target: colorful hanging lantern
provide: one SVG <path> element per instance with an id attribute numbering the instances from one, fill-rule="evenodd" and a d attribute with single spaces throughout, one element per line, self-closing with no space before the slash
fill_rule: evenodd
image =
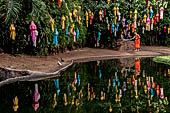
<path id="1" fill-rule="evenodd" d="M 65 16 L 63 15 L 61 19 L 62 29 L 65 29 Z"/>
<path id="2" fill-rule="evenodd" d="M 118 12 L 118 21 L 122 20 L 121 19 L 121 14 L 122 13 Z"/>
<path id="3" fill-rule="evenodd" d="M 161 99 L 164 99 L 164 95 L 163 88 L 160 88 L 161 93 L 160 96 Z"/>
<path id="4" fill-rule="evenodd" d="M 116 32 L 114 31 L 115 29 L 114 30 L 115 25 L 113 24 L 112 24 L 112 32 Z"/>
<path id="5" fill-rule="evenodd" d="M 88 13 L 87 10 L 85 14 L 86 16 L 86 25 L 88 28 L 88 24 L 89 16 L 88 18 Z"/>
<path id="6" fill-rule="evenodd" d="M 116 16 L 116 14 L 117 8 L 115 6 L 113 10 L 114 10 L 114 16 Z"/>
<path id="7" fill-rule="evenodd" d="M 164 32 L 166 32 L 166 26 L 164 26 Z"/>
<path id="8" fill-rule="evenodd" d="M 107 24 L 107 27 L 109 31 L 110 29 L 110 24 Z"/>
<path id="9" fill-rule="evenodd" d="M 76 41 L 76 32 L 74 30 L 73 35 L 73 39 L 75 43 Z"/>
<path id="10" fill-rule="evenodd" d="M 119 7 L 116 8 L 117 14 L 118 16 L 119 11 Z"/>
<path id="11" fill-rule="evenodd" d="M 160 92 L 159 90 L 159 86 L 158 84 L 156 90 L 157 96 L 158 96 Z"/>
<path id="12" fill-rule="evenodd" d="M 69 12 L 69 17 L 71 22 L 73 22 L 72 18 L 72 14 L 73 13 Z"/>
<path id="13" fill-rule="evenodd" d="M 106 16 L 106 8 L 104 11 L 104 15 Z"/>
<path id="14" fill-rule="evenodd" d="M 112 26 L 110 29 L 110 34 L 112 34 Z"/>
<path id="15" fill-rule="evenodd" d="M 13 100 L 13 104 L 14 102 L 13 108 L 15 112 L 17 111 L 19 107 L 18 104 L 18 97 L 16 95 L 14 99 Z"/>
<path id="16" fill-rule="evenodd" d="M 73 30 L 75 26 L 73 23 L 70 29 L 70 33 L 74 34 L 73 33 Z"/>
<path id="17" fill-rule="evenodd" d="M 79 39 L 79 29 L 77 27 L 76 34 L 77 39 Z"/>
<path id="18" fill-rule="evenodd" d="M 132 18 L 132 10 L 130 10 L 130 18 Z"/>
<path id="19" fill-rule="evenodd" d="M 64 95 L 64 104 L 66 107 L 68 103 L 67 100 L 67 96 L 65 92 Z"/>
<path id="20" fill-rule="evenodd" d="M 167 8 L 168 2 L 167 2 L 164 0 L 164 5 L 163 3 L 164 8 Z"/>
<path id="21" fill-rule="evenodd" d="M 156 15 L 157 21 L 158 23 L 159 21 L 159 15 L 158 11 Z"/>
<path id="22" fill-rule="evenodd" d="M 117 16 L 115 16 L 115 26 L 117 23 Z"/>
<path id="23" fill-rule="evenodd" d="M 56 45 L 58 44 L 58 39 L 57 38 L 59 34 L 60 33 L 56 30 L 58 29 L 55 29 L 53 39 L 53 44 Z"/>
<path id="24" fill-rule="evenodd" d="M 156 24 L 157 19 L 154 15 L 153 17 L 154 21 L 154 24 Z"/>
<path id="25" fill-rule="evenodd" d="M 114 34 L 115 38 L 117 36 L 117 32 L 115 31 L 117 31 L 115 26 L 115 30 Z"/>
<path id="26" fill-rule="evenodd" d="M 130 30 L 130 28 L 131 24 L 129 22 L 128 26 L 128 30 Z"/>
<path id="27" fill-rule="evenodd" d="M 155 19 L 152 18 L 151 26 L 151 30 L 153 30 L 153 20 Z"/>
<path id="28" fill-rule="evenodd" d="M 100 42 L 100 38 L 101 34 L 102 33 L 98 32 L 98 39 Z M 101 70 L 99 70 L 99 78 L 101 78 Z"/>
<path id="29" fill-rule="evenodd" d="M 148 15 L 147 21 L 148 31 L 150 31 L 150 19 Z"/>
<path id="30" fill-rule="evenodd" d="M 116 30 L 118 33 L 119 24 L 117 22 L 117 26 Z"/>
<path id="31" fill-rule="evenodd" d="M 151 20 L 153 16 L 153 10 L 151 5 L 150 7 L 150 16 Z"/>
<path id="32" fill-rule="evenodd" d="M 69 23 L 67 23 L 67 26 L 66 35 L 70 34 L 69 33 Z"/>
<path id="33" fill-rule="evenodd" d="M 134 28 L 136 29 L 137 28 L 136 19 L 134 22 Z"/>
<path id="34" fill-rule="evenodd" d="M 92 24 L 93 16 L 91 13 L 90 18 L 90 26 Z"/>
<path id="35" fill-rule="evenodd" d="M 110 4 L 110 0 L 107 0 L 107 3 Z"/>
<path id="36" fill-rule="evenodd" d="M 123 23 L 123 27 L 125 27 L 125 23 L 126 19 L 123 17 L 122 21 Z"/>
<path id="37" fill-rule="evenodd" d="M 134 11 L 135 16 L 135 20 L 137 20 L 137 16 L 138 12 L 135 8 L 135 13 Z"/>
<path id="38" fill-rule="evenodd" d="M 16 34 L 15 28 L 13 23 L 12 25 L 11 23 L 10 29 L 10 33 L 11 31 L 10 36 L 12 39 L 13 40 L 15 40 Z"/>
<path id="39" fill-rule="evenodd" d="M 138 27 L 140 27 L 140 19 L 138 22 Z"/>
<path id="40" fill-rule="evenodd" d="M 81 24 L 81 16 L 79 16 L 78 19 L 78 23 Z"/>
<path id="41" fill-rule="evenodd" d="M 73 15 L 76 19 L 77 15 L 77 9 L 74 9 L 73 11 Z"/>
<path id="42" fill-rule="evenodd" d="M 102 20 L 102 11 L 100 9 L 99 14 L 99 18 L 101 22 Z"/>
<path id="43" fill-rule="evenodd" d="M 168 34 L 170 34 L 170 23 L 168 29 Z"/>
<path id="44" fill-rule="evenodd" d="M 160 19 L 163 19 L 163 15 L 164 9 L 162 6 L 160 9 Z"/>
<path id="45" fill-rule="evenodd" d="M 52 32 L 54 32 L 54 19 L 51 18 L 50 21 Z"/>
<path id="46" fill-rule="evenodd" d="M 146 13 L 144 16 L 144 23 L 146 23 L 147 17 Z"/>
<path id="47" fill-rule="evenodd" d="M 126 31 L 128 31 L 128 27 L 129 29 L 128 24 L 126 24 L 125 28 L 126 26 Z"/>
<path id="48" fill-rule="evenodd" d="M 145 28 L 144 26 L 142 29 L 142 33 L 144 34 Z"/>
<path id="49" fill-rule="evenodd" d="M 102 9 L 102 18 L 104 18 L 104 11 Z"/>
<path id="50" fill-rule="evenodd" d="M 134 24 L 132 22 L 132 34 L 134 31 Z"/>
<path id="51" fill-rule="evenodd" d="M 31 34 L 34 47 L 35 46 L 36 48 L 36 32 L 37 28 L 35 24 L 34 25 L 34 21 L 32 21 L 30 27 Z"/>

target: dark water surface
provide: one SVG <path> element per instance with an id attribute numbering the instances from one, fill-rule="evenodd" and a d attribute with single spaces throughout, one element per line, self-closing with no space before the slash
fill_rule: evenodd
<path id="1" fill-rule="evenodd" d="M 18 82 L 6 85 L 0 87 L 0 113 L 11 113 L 15 112 L 20 113 L 34 113 L 35 111 L 38 113 L 98 113 L 107 113 L 111 112 L 118 113 L 136 113 L 140 112 L 147 113 L 151 112 L 154 113 L 159 112 L 161 113 L 166 111 L 166 112 L 170 113 L 169 101 L 170 95 L 170 66 L 153 62 L 151 58 L 144 58 L 140 59 L 134 58 L 130 58 L 128 59 L 118 59 L 112 60 L 96 61 L 85 63 L 79 63 L 75 64 L 70 68 L 66 71 L 61 73 L 61 77 L 57 78 L 48 79 L 40 81 L 32 82 Z"/>

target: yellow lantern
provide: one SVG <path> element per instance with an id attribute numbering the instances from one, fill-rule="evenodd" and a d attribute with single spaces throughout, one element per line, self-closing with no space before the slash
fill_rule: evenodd
<path id="1" fill-rule="evenodd" d="M 53 107 L 54 109 L 57 104 L 56 95 L 56 94 L 55 92 L 53 99 Z"/>
<path id="2" fill-rule="evenodd" d="M 61 19 L 62 29 L 65 29 L 65 16 L 63 15 Z"/>
<path id="3" fill-rule="evenodd" d="M 104 95 L 102 90 L 101 93 L 101 98 L 99 99 L 104 100 Z"/>
<path id="4" fill-rule="evenodd" d="M 68 103 L 67 100 L 67 96 L 65 92 L 64 95 L 64 104 L 66 107 Z"/>
<path id="5" fill-rule="evenodd" d="M 90 91 L 88 91 L 88 97 L 87 97 L 89 101 L 90 97 Z"/>
<path id="6" fill-rule="evenodd" d="M 138 22 L 138 26 L 140 27 L 140 19 Z"/>
<path id="7" fill-rule="evenodd" d="M 73 13 L 69 12 L 69 17 L 71 22 L 73 22 L 72 18 L 72 14 Z"/>
<path id="8" fill-rule="evenodd" d="M 119 14 L 119 7 L 117 7 L 116 10 L 117 10 L 117 14 Z"/>
<path id="9" fill-rule="evenodd" d="M 86 16 L 86 25 L 88 28 L 88 22 L 89 16 L 88 18 L 88 13 L 87 10 L 85 14 Z"/>
<path id="10" fill-rule="evenodd" d="M 112 112 L 112 107 L 110 105 L 109 110 L 109 112 Z"/>
<path id="11" fill-rule="evenodd" d="M 135 16 L 135 20 L 137 20 L 137 16 L 138 12 L 135 8 L 135 13 L 134 11 Z"/>
<path id="12" fill-rule="evenodd" d="M 129 22 L 128 26 L 128 30 L 130 30 L 130 28 L 131 24 Z M 130 78 L 130 80 L 131 80 L 131 79 Z M 131 82 L 130 81 L 130 83 L 131 83 Z"/>
<path id="13" fill-rule="evenodd" d="M 13 40 L 15 40 L 16 34 L 14 24 L 11 24 L 10 29 L 10 33 L 11 31 L 10 36 L 12 39 Z"/>
<path id="14" fill-rule="evenodd" d="M 76 19 L 77 15 L 77 10 L 75 8 L 73 11 L 73 15 Z"/>
<path id="15" fill-rule="evenodd" d="M 54 19 L 51 18 L 50 21 L 52 31 L 54 32 Z"/>
<path id="16" fill-rule="evenodd" d="M 114 8 L 114 16 L 116 16 L 116 12 L 117 8 L 115 6 Z"/>
<path id="17" fill-rule="evenodd" d="M 92 13 L 90 9 L 89 12 L 89 17 L 90 17 Z"/>
<path id="18" fill-rule="evenodd" d="M 108 30 L 110 30 L 110 24 L 107 25 Z"/>
<path id="19" fill-rule="evenodd" d="M 144 23 L 146 23 L 146 21 L 147 15 L 145 13 L 144 18 Z"/>
<path id="20" fill-rule="evenodd" d="M 117 23 L 117 16 L 115 16 L 115 26 Z"/>
<path id="21" fill-rule="evenodd" d="M 79 24 L 81 24 L 81 16 L 79 16 L 78 21 Z"/>
<path id="22" fill-rule="evenodd" d="M 74 100 L 75 96 L 73 96 L 72 99 L 72 105 L 74 105 Z"/>
<path id="23" fill-rule="evenodd" d="M 110 4 L 110 0 L 107 0 L 108 4 Z"/>
<path id="24" fill-rule="evenodd" d="M 102 11 L 100 9 L 99 14 L 99 18 L 101 22 L 102 20 Z"/>
<path id="25" fill-rule="evenodd" d="M 136 95 L 135 98 L 138 99 L 138 91 L 136 89 L 135 93 L 136 91 Z"/>
<path id="26" fill-rule="evenodd" d="M 170 26 L 168 29 L 168 34 L 170 34 Z"/>
<path id="27" fill-rule="evenodd" d="M 130 10 L 130 18 L 132 18 L 132 10 Z"/>

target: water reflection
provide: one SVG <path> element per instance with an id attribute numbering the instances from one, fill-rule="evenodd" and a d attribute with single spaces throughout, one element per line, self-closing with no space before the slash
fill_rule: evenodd
<path id="1" fill-rule="evenodd" d="M 33 82 L 19 82 L 1 87 L 0 90 L 1 91 L 0 96 L 4 104 L 0 106 L 0 111 L 11 112 L 7 107 L 11 104 L 7 100 L 12 100 L 11 98 L 15 97 L 13 100 L 13 109 L 18 112 L 25 113 L 32 113 L 33 111 L 51 113 L 55 111 L 60 113 L 73 112 L 95 113 L 100 112 L 121 112 L 126 113 L 137 112 L 159 112 L 170 111 L 169 102 L 168 102 L 170 93 L 169 89 L 170 89 L 169 85 L 170 83 L 168 77 L 170 77 L 169 65 L 158 64 L 153 62 L 148 58 L 143 59 L 137 58 L 133 58 L 132 61 L 128 59 L 115 60 L 105 61 L 101 61 L 85 63 L 76 64 L 65 72 L 63 72 L 60 78 L 49 79 L 41 81 Z M 33 97 L 33 103 L 29 100 Z M 18 104 L 18 96 L 21 101 Z M 41 93 L 41 99 L 39 98 Z"/>

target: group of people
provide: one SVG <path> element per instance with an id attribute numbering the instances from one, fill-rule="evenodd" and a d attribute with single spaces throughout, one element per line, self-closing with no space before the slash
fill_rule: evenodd
<path id="1" fill-rule="evenodd" d="M 139 51 L 140 49 L 140 36 L 135 30 L 133 38 L 132 37 L 130 31 L 123 30 L 121 33 L 121 40 L 131 40 L 135 39 L 134 46 L 135 44 L 135 51 Z"/>

